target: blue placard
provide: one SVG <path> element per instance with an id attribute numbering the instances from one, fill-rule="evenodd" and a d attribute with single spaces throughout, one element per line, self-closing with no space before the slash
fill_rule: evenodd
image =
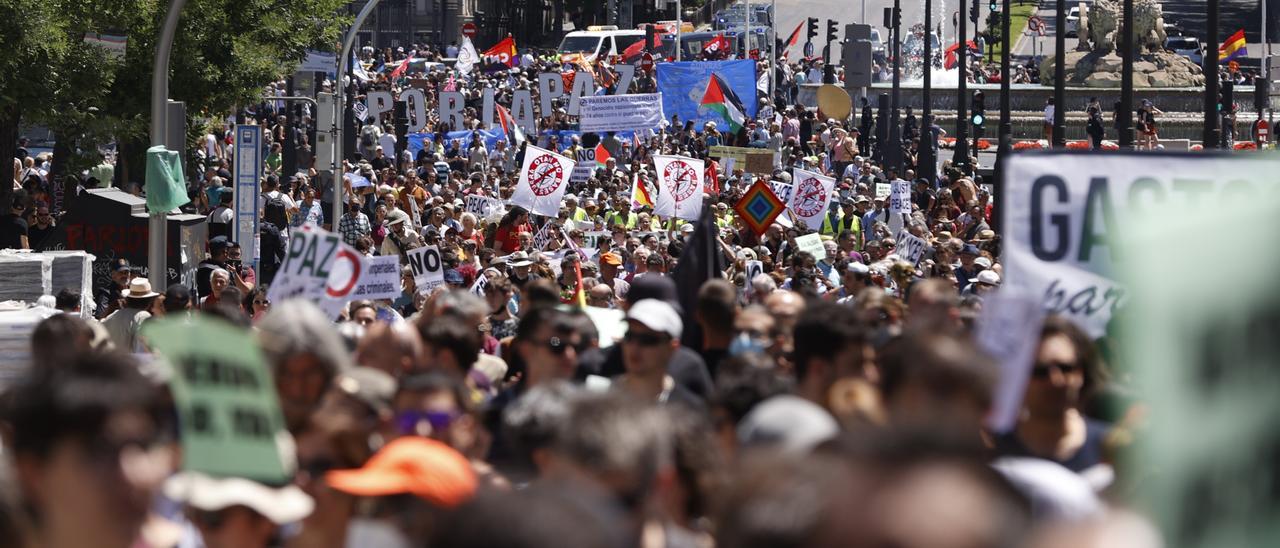
<path id="1" fill-rule="evenodd" d="M 233 229 L 233 237 L 241 246 L 244 262 L 252 264 L 256 270 L 258 259 L 257 243 L 258 227 L 258 204 L 263 167 L 261 147 L 263 139 L 262 127 L 254 125 L 239 125 L 235 128 L 234 151 L 234 180 L 235 196 L 234 203 L 235 217 Z"/>

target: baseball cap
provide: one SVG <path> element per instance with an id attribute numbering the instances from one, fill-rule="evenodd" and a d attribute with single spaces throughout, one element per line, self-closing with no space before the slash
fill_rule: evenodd
<path id="1" fill-rule="evenodd" d="M 674 338 L 679 338 L 683 331 L 683 323 L 680 316 L 672 305 L 664 301 L 653 299 L 644 299 L 637 302 L 630 307 L 627 314 L 627 319 L 635 321 L 655 331 L 665 333 Z"/>
<path id="2" fill-rule="evenodd" d="M 452 285 L 460 285 L 464 283 L 464 278 L 458 270 L 454 269 L 446 269 L 443 275 L 445 283 Z"/>
<path id="3" fill-rule="evenodd" d="M 622 258 L 617 254 L 612 252 L 608 252 L 601 255 L 600 260 L 601 264 L 607 264 L 615 266 L 618 266 L 622 264 Z"/>
<path id="4" fill-rule="evenodd" d="M 870 273 L 869 267 L 865 264 L 858 262 L 851 261 L 847 266 L 847 270 L 852 273 L 865 276 Z"/>
<path id="5" fill-rule="evenodd" d="M 770 446 L 790 454 L 804 454 L 823 442 L 835 437 L 840 430 L 831 414 L 815 404 L 797 396 L 779 395 L 760 403 L 747 414 L 738 425 L 737 432 L 739 441 L 746 446 Z"/>
<path id="6" fill-rule="evenodd" d="M 401 494 L 411 494 L 442 507 L 453 507 L 471 498 L 477 487 L 477 480 L 470 464 L 465 457 L 445 444 L 425 437 L 407 436 L 388 443 L 368 460 L 362 468 L 332 471 L 325 475 L 325 482 L 339 491 L 358 496 L 385 496 Z"/>
<path id="7" fill-rule="evenodd" d="M 121 258 L 111 261 L 112 271 L 116 272 L 125 271 L 130 271 L 132 270 L 130 262 L 127 259 Z"/>
<path id="8" fill-rule="evenodd" d="M 983 257 L 979 257 L 974 260 L 974 264 L 988 269 L 992 267 L 992 263 L 989 258 Z"/>
<path id="9" fill-rule="evenodd" d="M 224 236 L 217 236 L 209 240 L 208 245 L 210 255 L 211 254 L 217 253 L 230 247 L 230 240 Z"/>
<path id="10" fill-rule="evenodd" d="M 978 255 L 979 253 L 977 247 L 971 244 L 965 244 L 961 250 L 960 254 Z"/>
<path id="11" fill-rule="evenodd" d="M 991 270 L 984 270 L 978 274 L 975 281 L 979 284 L 994 286 L 999 286 L 1001 282 L 1000 276 L 995 272 Z"/>

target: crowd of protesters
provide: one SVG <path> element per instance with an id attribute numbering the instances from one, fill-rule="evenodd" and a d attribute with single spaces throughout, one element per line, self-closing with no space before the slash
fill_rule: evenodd
<path id="1" fill-rule="evenodd" d="M 884 166 L 869 107 L 845 120 L 825 119 L 785 101 L 763 102 L 761 112 L 738 131 L 680 121 L 627 140 L 614 135 L 529 134 L 529 143 L 568 152 L 599 143 L 611 158 L 570 189 L 557 218 L 538 217 L 515 204 L 487 216 L 465 211 L 466 196 L 510 198 L 522 152 L 518 142 L 449 139 L 436 119 L 423 151 L 408 155 L 389 120 L 370 120 L 345 168 L 372 184 L 338 189 L 314 162 L 311 113 L 295 111 L 296 131 L 269 101 L 247 114 L 268 128 L 257 268 L 227 230 L 231 153 L 224 124 L 198 142 L 189 210 L 208 215 L 211 238 L 194 287 L 152 288 L 126 260 L 111 263 L 111 282 L 95 290 L 93 319 L 81 320 L 79 295 L 67 289 L 55 298 L 60 311 L 35 329 L 31 369 L 0 401 L 7 478 L 0 493 L 0 545 L 29 547 L 160 546 L 567 546 L 1158 546 L 1147 524 L 1120 501 L 1141 477 L 1116 459 L 1136 429 L 1134 405 L 1107 372 L 1107 354 L 1078 327 L 1058 317 L 1044 321 L 1015 427 L 1000 433 L 984 426 L 1001 380 L 998 367 L 973 341 L 984 301 L 1002 285 L 1001 240 L 991 228 L 994 203 L 972 164 L 944 164 L 934 178 L 917 176 L 915 150 L 937 146 L 941 131 L 926 120 L 907 135 L 904 166 Z M 151 360 L 143 328 L 153 318 L 211 317 L 249 333 L 267 359 L 295 453 L 293 486 L 216 482 L 194 492 L 173 487 L 181 436 L 163 366 Z M 364 254 L 402 257 L 401 298 L 348 303 L 336 321 L 306 301 L 270 302 L 268 290 L 295 230 L 327 228 Z M 697 222 L 660 218 L 632 202 L 633 176 L 652 181 L 655 153 L 708 158 L 715 144 L 772 149 L 779 158 L 771 174 L 721 168 L 706 189 L 704 218 Z M 759 178 L 788 184 L 793 166 L 829 174 L 839 180 L 822 226 L 782 221 L 757 234 L 734 212 L 734 203 Z M 360 92 L 424 85 L 429 103 L 445 85 L 467 94 L 466 128 L 478 128 L 479 90 L 491 85 L 504 105 L 513 89 L 536 89 L 536 73 L 562 69 L 552 57 L 524 55 L 519 69 L 467 79 L 446 69 L 389 81 L 384 75 L 405 54 L 363 52 L 374 78 L 353 84 Z M 439 247 L 445 285 L 419 292 L 406 252 L 425 245 Z M 911 213 L 893 216 L 879 184 L 911 181 Z M 911 263 L 897 249 L 898 228 L 925 242 L 924 256 Z M 571 130 L 575 121 L 560 108 L 537 121 L 540 129 Z M 282 172 L 281 143 L 290 137 L 299 153 L 296 172 Z M 797 238 L 815 232 L 823 239 L 823 256 L 799 248 Z M 329 216 L 334 199 L 345 204 L 342 219 Z M 641 73 L 636 90 L 655 84 Z"/>

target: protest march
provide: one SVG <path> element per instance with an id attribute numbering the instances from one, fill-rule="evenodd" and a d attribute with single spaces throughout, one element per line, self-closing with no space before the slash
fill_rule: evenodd
<path id="1" fill-rule="evenodd" d="M 322 23 L 350 41 L 282 63 L 254 65 L 216 85 L 254 84 L 223 109 L 179 92 L 159 97 L 149 146 L 138 123 L 105 137 L 87 106 L 74 136 L 47 111 L 22 111 L 0 246 L 0 548 L 777 547 L 1203 547 L 1272 545 L 1280 501 L 1273 482 L 1280 454 L 1274 254 L 1265 251 L 1280 205 L 1271 189 L 1280 159 L 1269 151 L 1042 145 L 1019 147 L 1005 134 L 997 154 L 962 110 L 899 114 L 897 73 L 892 88 L 855 85 L 851 64 L 814 51 L 817 9 L 716 1 L 616 13 L 613 3 L 556 14 L 558 48 L 471 26 L 385 45 L 382 20 L 363 24 L 372 7 L 320 2 L 353 13 Z M 107 63 L 125 63 L 152 44 L 140 26 L 126 38 L 103 33 L 72 41 Z M 267 37 L 232 37 L 203 51 L 210 66 L 230 66 Z M 880 46 L 865 62 L 887 75 L 903 62 Z M 912 60 L 954 71 L 957 44 L 934 62 L 912 50 Z M 54 109 L 98 104 L 67 90 Z M 910 29 L 907 44 L 938 39 L 923 23 Z M 174 70 L 174 90 L 211 76 Z M 195 54 L 180 24 L 174 54 Z M 193 25 L 212 14 L 186 8 Z M 57 137 L 37 144 L 37 125 Z"/>

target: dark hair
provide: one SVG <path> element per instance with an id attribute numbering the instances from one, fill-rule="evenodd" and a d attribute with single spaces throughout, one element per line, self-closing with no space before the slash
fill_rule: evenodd
<path id="1" fill-rule="evenodd" d="M 736 289 L 729 281 L 722 279 L 714 279 L 707 282 L 699 289 L 695 306 L 695 313 L 702 322 L 711 328 L 721 332 L 731 332 L 736 314 Z"/>
<path id="2" fill-rule="evenodd" d="M 809 304 L 800 315 L 794 327 L 794 344 L 793 359 L 797 380 L 803 381 L 807 375 L 810 360 L 819 357 L 832 358 L 849 346 L 867 341 L 865 330 L 854 308 L 823 301 L 816 301 Z"/>
<path id="3" fill-rule="evenodd" d="M 472 409 L 471 400 L 468 396 L 468 389 L 461 379 L 439 371 L 426 372 L 413 374 L 401 380 L 395 396 L 405 393 L 440 392 L 447 392 L 453 397 L 459 409 L 467 413 Z"/>
<path id="4" fill-rule="evenodd" d="M 82 294 L 78 291 L 68 288 L 63 288 L 55 297 L 56 308 L 65 312 L 76 310 L 81 307 Z"/>
<path id="5" fill-rule="evenodd" d="M 549 325 L 554 332 L 564 334 L 573 333 L 576 327 L 575 323 L 568 314 L 555 307 L 541 306 L 528 311 L 519 321 L 515 338 L 519 341 L 529 341 L 542 325 Z"/>
<path id="6" fill-rule="evenodd" d="M 1078 360 L 1078 365 L 1082 368 L 1084 379 L 1081 391 L 1081 400 L 1086 399 L 1109 379 L 1109 374 L 1098 350 L 1092 339 L 1074 321 L 1062 316 L 1054 315 L 1046 318 L 1041 331 L 1040 341 L 1058 335 L 1065 336 L 1073 346 Z"/>
<path id="7" fill-rule="evenodd" d="M 444 315 L 424 325 L 419 323 L 419 332 L 423 342 L 433 347 L 450 351 L 464 375 L 469 371 L 472 365 L 478 358 L 482 346 L 482 342 L 479 332 L 474 325 L 467 322 L 458 320 L 455 316 Z"/>
<path id="8" fill-rule="evenodd" d="M 997 371 L 994 362 L 968 339 L 960 336 L 934 333 L 910 332 L 889 342 L 881 349 L 880 370 L 882 393 L 887 403 L 892 401 L 908 383 L 918 383 L 937 400 L 946 400 L 948 394 L 965 393 L 981 406 L 989 407 L 997 377 Z"/>
<path id="9" fill-rule="evenodd" d="M 563 422 L 557 436 L 555 448 L 558 453 L 592 476 L 611 478 L 611 488 L 621 504 L 630 511 L 638 510 L 649 493 L 658 472 L 670 456 L 671 432 L 669 420 L 658 408 L 617 393 L 587 395 L 574 401 L 567 420 Z"/>
<path id="10" fill-rule="evenodd" d="M 86 321 L 74 315 L 68 314 L 56 314 L 43 320 L 36 325 L 31 337 L 32 364 L 35 369 L 60 367 L 75 359 L 79 353 L 90 351 L 95 332 Z"/>
<path id="11" fill-rule="evenodd" d="M 49 457 L 56 446 L 65 439 L 89 444 L 99 438 L 112 414 L 126 410 L 137 409 L 151 417 L 159 427 L 164 416 L 158 392 L 140 372 L 132 357 L 122 353 L 80 353 L 60 368 L 33 368 L 7 393 L 3 408 L 4 418 L 11 428 L 9 446 L 14 454 L 32 456 L 42 459 Z"/>
<path id="12" fill-rule="evenodd" d="M 182 312 L 189 308 L 191 300 L 191 291 L 187 286 L 180 284 L 173 284 L 166 289 L 164 294 L 165 298 L 163 305 L 165 312 Z"/>

